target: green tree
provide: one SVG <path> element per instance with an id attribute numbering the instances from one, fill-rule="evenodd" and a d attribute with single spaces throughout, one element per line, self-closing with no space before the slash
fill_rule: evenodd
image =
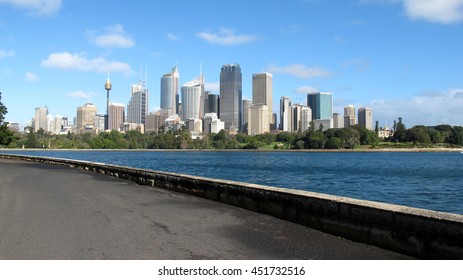
<path id="1" fill-rule="evenodd" d="M 4 123 L 6 113 L 8 112 L 6 107 L 1 101 L 1 97 L 2 93 L 0 91 L 0 146 L 8 146 L 14 139 L 14 133 L 8 129 L 7 123 Z"/>
<path id="2" fill-rule="evenodd" d="M 399 116 L 397 124 L 394 126 L 396 126 L 394 134 L 392 140 L 395 142 L 406 142 L 407 138 L 406 132 L 406 128 L 404 124 L 402 122 L 402 118 L 400 117 Z"/>
<path id="3" fill-rule="evenodd" d="M 412 142 L 415 144 L 430 144 L 431 142 L 431 138 L 427 130 L 424 126 L 416 126 L 412 128 L 408 130 L 407 130 L 406 134 L 407 136 L 407 140 Z"/>
<path id="4" fill-rule="evenodd" d="M 335 137 L 341 138 L 342 142 L 342 148 L 348 149 L 352 149 L 359 145 L 360 145 L 360 133 L 354 128 L 350 126 L 349 127 L 338 129 L 335 134 Z"/>

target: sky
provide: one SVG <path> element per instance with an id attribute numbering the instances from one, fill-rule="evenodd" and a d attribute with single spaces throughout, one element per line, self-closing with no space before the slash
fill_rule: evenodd
<path id="1" fill-rule="evenodd" d="M 75 117 L 77 108 L 89 101 L 95 104 L 102 115 L 106 110 L 106 94 L 104 86 L 108 72 L 113 86 L 109 101 L 127 104 L 130 98 L 130 87 L 140 80 L 141 70 L 147 71 L 147 82 L 150 93 L 149 106 L 151 112 L 160 108 L 160 78 L 177 64 L 182 85 L 199 76 L 202 68 L 207 89 L 218 95 L 220 71 L 223 64 L 240 63 L 243 76 L 243 98 L 252 99 L 252 74 L 266 72 L 273 74 L 273 111 L 279 115 L 279 101 L 282 96 L 289 96 L 293 103 L 306 103 L 306 93 L 318 91 L 333 92 L 334 111 L 343 114 L 344 106 L 367 107 L 373 109 L 373 118 L 381 126 L 392 126 L 393 121 L 402 116 L 405 126 L 446 124 L 463 126 L 463 0 L 206 0 L 147 1 L 99 0 L 0 0 L 0 89 L 4 105 L 8 108 L 7 121 L 25 124 L 34 117 L 35 108 L 47 106 L 51 115 Z"/>

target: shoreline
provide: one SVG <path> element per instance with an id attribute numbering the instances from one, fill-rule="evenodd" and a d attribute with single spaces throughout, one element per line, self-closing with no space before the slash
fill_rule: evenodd
<path id="1" fill-rule="evenodd" d="M 439 147 L 435 148 L 379 148 L 339 149 L 271 149 L 267 150 L 257 149 L 22 149 L 18 148 L 14 149 L 10 148 L 0 148 L 0 152 L 7 151 L 78 151 L 86 152 L 91 151 L 103 152 L 108 151 L 132 152 L 130 151 L 153 152 L 285 152 L 320 153 L 367 153 L 396 152 L 398 153 L 403 152 L 411 153 L 432 152 L 459 152 L 463 153 L 463 148 L 446 148 Z"/>

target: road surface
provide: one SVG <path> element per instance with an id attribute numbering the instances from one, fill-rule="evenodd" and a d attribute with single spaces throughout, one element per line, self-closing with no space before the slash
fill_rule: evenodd
<path id="1" fill-rule="evenodd" d="M 372 246 L 354 242 L 269 216 L 208 200 L 175 192 L 138 185 L 134 183 L 99 174 L 66 167 L 15 160 L 0 159 L 0 259 L 117 259 L 155 260 L 160 259 L 367 259 L 405 259 L 409 257 Z"/>

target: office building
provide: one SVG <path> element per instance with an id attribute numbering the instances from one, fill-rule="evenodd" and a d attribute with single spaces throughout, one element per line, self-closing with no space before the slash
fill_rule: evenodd
<path id="1" fill-rule="evenodd" d="M 161 77 L 161 89 L 160 100 L 161 114 L 167 117 L 177 114 L 179 114 L 179 73 L 176 65 L 171 72 L 166 74 Z"/>
<path id="2" fill-rule="evenodd" d="M 125 121 L 125 104 L 117 103 L 111 103 L 109 104 L 108 115 L 108 130 L 112 130 L 121 131 L 121 127 Z"/>
<path id="3" fill-rule="evenodd" d="M 329 124 L 328 127 L 324 127 L 327 129 L 333 127 L 332 123 L 333 109 L 333 97 L 332 93 L 326 92 L 318 92 L 314 93 L 309 93 L 307 96 L 307 104 L 312 110 L 312 120 L 327 120 L 323 122 Z"/>
<path id="4" fill-rule="evenodd" d="M 358 109 L 358 124 L 363 127 L 369 130 L 373 130 L 373 122 L 372 109 L 363 107 L 362 107 Z"/>
<path id="5" fill-rule="evenodd" d="M 290 112 L 291 105 L 291 101 L 289 97 L 284 96 L 280 98 L 280 124 L 279 129 L 283 131 L 289 132 L 290 131 L 291 121 L 291 110 Z"/>
<path id="6" fill-rule="evenodd" d="M 40 129 L 43 129 L 44 131 L 48 131 L 48 108 L 46 107 L 38 107 L 40 108 L 35 108 L 34 128 L 34 132 L 36 132 Z"/>
<path id="7" fill-rule="evenodd" d="M 148 90 L 145 86 L 145 82 L 141 80 L 138 84 L 134 84 L 131 88 L 131 98 L 128 104 L 127 109 L 127 122 L 130 123 L 141 124 L 145 124 L 146 116 L 148 113 L 148 101 L 149 95 Z"/>
<path id="8" fill-rule="evenodd" d="M 210 92 L 205 92 L 204 107 L 204 114 L 209 113 L 216 113 L 218 116 L 219 114 L 219 95 L 215 94 L 213 94 Z"/>
<path id="9" fill-rule="evenodd" d="M 239 64 L 228 64 L 222 66 L 220 76 L 220 113 L 219 117 L 225 124 L 225 129 L 237 131 L 236 130 L 241 131 L 242 127 L 242 76 L 241 69 Z"/>
<path id="10" fill-rule="evenodd" d="M 247 132 L 248 130 L 249 114 L 249 110 L 248 112 L 250 106 L 252 105 L 252 101 L 248 99 L 244 99 L 243 102 L 243 115 L 242 126 L 242 130 L 243 132 Z"/>
<path id="11" fill-rule="evenodd" d="M 337 113 L 333 113 L 333 128 L 339 129 L 340 128 L 344 128 L 344 118 L 341 114 Z"/>
<path id="12" fill-rule="evenodd" d="M 355 108 L 353 105 L 349 105 L 344 108 L 344 127 L 348 127 L 356 124 Z"/>
<path id="13" fill-rule="evenodd" d="M 164 122 L 167 119 L 164 114 L 163 116 L 160 111 L 156 112 L 153 112 L 146 116 L 145 133 L 148 134 L 153 133 L 158 134 L 162 131 Z"/>
<path id="14" fill-rule="evenodd" d="M 272 91 L 272 74 L 266 73 L 262 73 L 258 74 L 254 74 L 252 81 L 252 100 L 253 104 L 262 104 L 267 106 L 269 115 L 268 119 L 270 124 L 268 125 L 273 126 L 273 122 Z"/>
<path id="15" fill-rule="evenodd" d="M 248 110 L 248 135 L 255 135 L 270 132 L 269 116 L 268 111 L 268 106 L 263 104 L 252 104 Z"/>
<path id="16" fill-rule="evenodd" d="M 312 112 L 311 108 L 306 106 L 302 106 L 301 108 L 300 115 L 300 131 L 305 131 L 309 129 L 312 121 Z"/>
<path id="17" fill-rule="evenodd" d="M 97 107 L 91 103 L 86 103 L 86 104 L 82 106 L 77 108 L 77 114 L 76 121 L 77 125 L 76 128 L 78 133 L 82 133 L 85 129 L 93 129 L 95 126 L 95 117 L 97 114 Z M 103 128 L 104 126 L 104 115 L 103 117 Z"/>
<path id="18" fill-rule="evenodd" d="M 191 81 L 185 84 L 181 87 L 182 99 L 182 112 L 183 110 L 182 118 L 185 122 L 190 119 L 202 119 L 203 114 L 201 110 L 205 107 L 200 105 L 202 101 L 204 104 L 204 99 L 200 98 L 204 95 L 204 84 L 201 76 L 199 78 Z"/>

